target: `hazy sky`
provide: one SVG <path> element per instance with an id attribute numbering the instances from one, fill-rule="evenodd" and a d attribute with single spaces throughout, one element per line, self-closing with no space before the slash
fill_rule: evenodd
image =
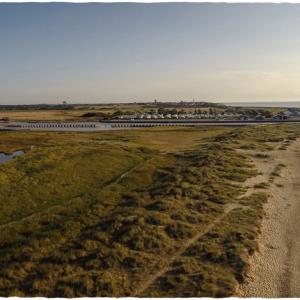
<path id="1" fill-rule="evenodd" d="M 213 101 L 300 100 L 300 4 L 207 4 L 203 3 L 153 4 L 2 4 L 0 6 L 0 104 L 29 103 L 56 103 L 65 100 L 72 102 L 140 101 L 151 100 L 206 100 Z"/>

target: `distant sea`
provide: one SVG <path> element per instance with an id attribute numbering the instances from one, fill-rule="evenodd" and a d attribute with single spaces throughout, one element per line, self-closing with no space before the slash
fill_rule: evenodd
<path id="1" fill-rule="evenodd" d="M 276 107 L 295 108 L 300 108 L 300 101 L 278 101 L 267 101 L 265 102 L 227 102 L 223 104 L 231 106 L 250 107 Z"/>

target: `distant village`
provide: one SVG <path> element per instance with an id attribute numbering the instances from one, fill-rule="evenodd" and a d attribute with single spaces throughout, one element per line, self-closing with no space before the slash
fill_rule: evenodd
<path id="1" fill-rule="evenodd" d="M 247 112 L 225 112 L 227 111 L 218 112 L 211 109 L 207 111 L 203 111 L 172 113 L 158 113 L 154 112 L 136 113 L 122 113 L 118 115 L 112 116 L 113 119 L 124 120 L 153 120 L 160 119 L 158 120 L 167 119 L 191 119 L 214 120 L 268 120 L 272 119 L 277 120 L 284 120 L 292 118 L 300 118 L 300 113 L 299 109 L 290 109 L 278 113 L 273 115 L 270 113 L 265 113 L 258 110 L 255 114 L 253 111 Z"/>
<path id="2" fill-rule="evenodd" d="M 62 101 L 61 104 L 43 104 L 21 105 L 0 105 L 0 109 L 3 113 L 11 111 L 44 111 L 49 110 L 66 111 L 77 116 L 77 121 L 84 120 L 96 121 L 115 120 L 207 120 L 277 120 L 300 119 L 300 108 L 285 108 L 279 107 L 275 108 L 259 107 L 253 107 L 231 106 L 218 103 L 190 101 L 168 102 L 160 102 L 155 100 L 151 102 L 111 103 L 93 104 L 71 104 L 66 101 Z M 10 121 L 10 114 L 1 116 L 0 121 Z"/>

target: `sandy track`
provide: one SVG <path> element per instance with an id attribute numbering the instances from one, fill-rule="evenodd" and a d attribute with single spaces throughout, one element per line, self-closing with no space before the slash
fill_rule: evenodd
<path id="1" fill-rule="evenodd" d="M 282 163 L 286 165 L 281 171 L 281 177 L 276 178 L 275 181 L 268 190 L 270 196 L 268 201 L 265 206 L 266 217 L 263 220 L 261 230 L 262 232 L 258 239 L 260 247 L 260 251 L 255 254 L 251 260 L 251 267 L 248 281 L 239 287 L 239 297 L 300 297 L 300 220 L 299 216 L 300 210 L 300 141 L 299 139 L 284 151 L 277 150 L 270 152 L 270 158 L 254 161 L 258 169 L 263 174 L 248 182 L 249 185 L 265 181 L 267 181 L 270 173 L 277 164 Z"/>
<path id="2" fill-rule="evenodd" d="M 144 166 L 149 163 L 155 160 L 158 156 L 159 155 L 156 155 L 143 161 L 142 162 L 135 165 L 131 168 L 119 176 L 114 180 L 107 185 L 107 187 L 112 185 L 115 184 L 120 183 L 121 180 L 124 179 L 124 178 L 140 168 L 140 167 Z M 159 153 L 162 154 L 164 153 Z"/>

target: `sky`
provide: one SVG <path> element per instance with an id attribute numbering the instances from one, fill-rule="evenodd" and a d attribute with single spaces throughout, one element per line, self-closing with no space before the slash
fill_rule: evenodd
<path id="1" fill-rule="evenodd" d="M 300 100 L 300 4 L 256 4 L 168 3 L 161 4 L 131 3 L 85 3 L 81 4 L 63 3 L 33 3 L 11 4 L 0 3 L 0 104 L 60 103 L 65 100 L 71 103 L 95 103 L 145 101 L 192 101 L 232 102 L 237 101 L 287 101 Z"/>

